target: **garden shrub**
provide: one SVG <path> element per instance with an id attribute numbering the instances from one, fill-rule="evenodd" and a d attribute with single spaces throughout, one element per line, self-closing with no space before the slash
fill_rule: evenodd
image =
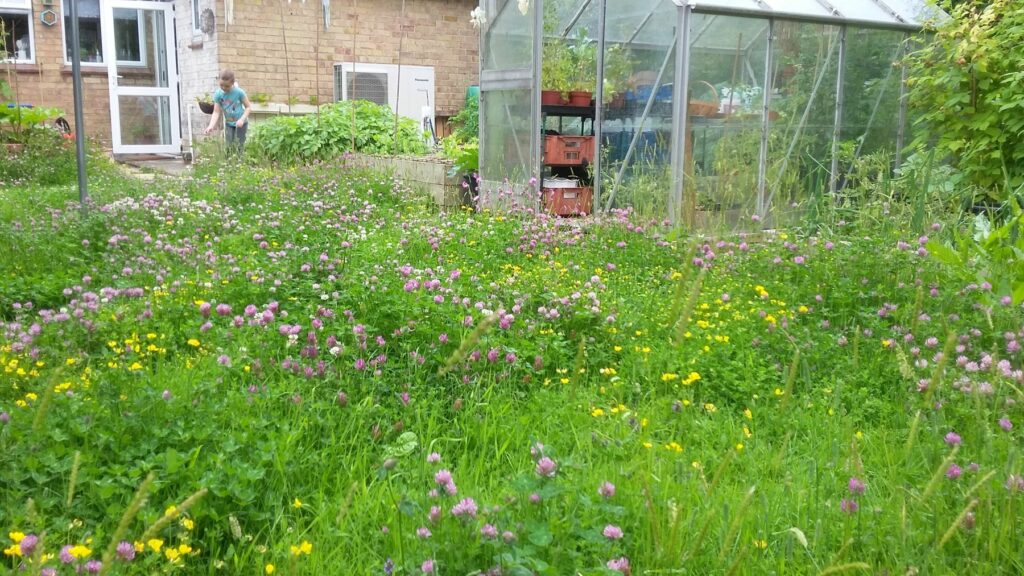
<path id="1" fill-rule="evenodd" d="M 301 116 L 281 116 L 253 125 L 247 151 L 256 158 L 277 161 L 297 161 L 328 160 L 350 151 L 371 154 L 425 154 L 428 150 L 421 128 L 416 122 L 407 118 L 399 118 L 397 138 L 395 132 L 395 115 L 388 107 L 361 100 L 336 102 L 322 107 L 320 113 Z"/>
<path id="2" fill-rule="evenodd" d="M 995 0 L 991 2 L 966 2 L 950 10 L 953 18 L 939 27 L 932 42 L 909 57 L 910 77 L 909 103 L 918 115 L 917 123 L 920 129 L 914 145 L 920 148 L 934 148 L 942 155 L 947 155 L 970 182 L 990 190 L 1011 190 L 1024 184 L 1024 72 L 1019 64 L 1024 60 L 1024 14 L 1016 0 Z M 997 199 L 1004 200 L 1007 192 L 993 193 Z"/>
<path id="3" fill-rule="evenodd" d="M 74 182 L 76 177 L 76 162 L 74 141 L 64 138 L 59 132 L 46 128 L 38 128 L 28 132 L 24 139 L 24 148 L 18 152 L 8 152 L 0 156 L 0 182 L 9 185 L 24 183 L 32 183 L 42 185 L 51 185 L 68 184 Z"/>

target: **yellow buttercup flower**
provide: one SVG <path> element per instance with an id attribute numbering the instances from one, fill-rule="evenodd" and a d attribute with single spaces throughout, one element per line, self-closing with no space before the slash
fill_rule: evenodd
<path id="1" fill-rule="evenodd" d="M 77 545 L 69 549 L 69 554 L 76 559 L 80 560 L 86 558 L 90 556 L 92 551 L 85 546 L 81 545 Z"/>
<path id="2" fill-rule="evenodd" d="M 265 574 L 269 575 L 274 573 L 275 569 L 275 565 L 267 563 L 265 567 Z"/>
<path id="3" fill-rule="evenodd" d="M 193 549 L 187 544 L 183 543 L 179 545 L 177 550 L 180 554 L 184 555 L 190 553 Z"/>
<path id="4" fill-rule="evenodd" d="M 292 504 L 294 508 L 301 508 L 303 505 L 301 501 L 297 498 L 295 498 Z"/>
<path id="5" fill-rule="evenodd" d="M 10 540 L 17 544 L 21 542 L 25 538 L 25 534 L 17 531 L 13 531 L 9 533 Z"/>
<path id="6" fill-rule="evenodd" d="M 188 345 L 194 347 L 198 347 L 200 346 L 200 342 L 199 340 L 194 338 L 190 338 L 187 342 Z"/>
<path id="7" fill-rule="evenodd" d="M 160 539 L 150 539 L 146 544 L 155 552 L 160 552 L 161 549 L 164 543 L 164 541 Z"/>

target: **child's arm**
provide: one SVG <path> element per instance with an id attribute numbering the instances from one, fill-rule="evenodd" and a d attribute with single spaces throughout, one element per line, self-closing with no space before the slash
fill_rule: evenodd
<path id="1" fill-rule="evenodd" d="M 208 127 L 204 130 L 204 134 L 208 135 L 214 131 L 219 124 L 219 120 L 222 112 L 221 105 L 215 101 L 214 106 L 214 110 Z"/>
<path id="2" fill-rule="evenodd" d="M 236 123 L 236 127 L 241 127 L 245 125 L 250 114 L 251 110 L 251 102 L 246 94 L 243 99 L 244 112 Z"/>

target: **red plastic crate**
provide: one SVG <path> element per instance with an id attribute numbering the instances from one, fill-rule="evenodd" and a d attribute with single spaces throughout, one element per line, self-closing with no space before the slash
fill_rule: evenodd
<path id="1" fill-rule="evenodd" d="M 576 216 L 593 213 L 593 191 L 591 187 L 576 187 L 574 188 L 542 188 L 544 209 L 548 212 L 560 216 Z"/>
<path id="2" fill-rule="evenodd" d="M 547 135 L 545 140 L 544 163 L 548 165 L 580 165 L 584 159 L 591 163 L 594 156 L 594 136 L 567 136 Z"/>

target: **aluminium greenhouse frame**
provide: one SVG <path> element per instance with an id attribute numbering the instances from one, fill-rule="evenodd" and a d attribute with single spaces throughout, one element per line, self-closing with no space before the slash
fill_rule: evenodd
<path id="1" fill-rule="evenodd" d="M 625 171 L 637 149 L 644 123 L 649 119 L 658 89 L 669 85 L 665 79 L 672 73 L 672 83 L 688 88 L 676 91 L 671 103 L 671 145 L 669 160 L 672 179 L 667 201 L 668 218 L 675 223 L 682 213 L 689 178 L 687 160 L 694 146 L 691 133 L 690 86 L 694 46 L 716 17 L 735 17 L 763 22 L 766 37 L 755 36 L 743 50 L 764 50 L 756 188 L 756 215 L 767 218 L 779 185 L 769 185 L 769 137 L 772 129 L 773 91 L 776 87 L 771 74 L 777 29 L 791 23 L 820 24 L 839 30 L 834 47 L 830 44 L 823 68 L 814 81 L 806 107 L 794 120 L 796 133 L 775 171 L 784 172 L 819 91 L 834 97 L 831 131 L 827 189 L 834 193 L 839 185 L 839 149 L 844 113 L 848 30 L 861 29 L 903 33 L 899 50 L 904 50 L 910 35 L 921 30 L 927 21 L 946 19 L 946 14 L 917 0 L 760 0 L 560 0 L 575 7 L 554 31 L 564 40 L 583 18 L 588 20 L 589 39 L 597 45 L 594 134 L 598 147 L 603 146 L 605 65 L 608 46 L 615 43 L 630 45 L 644 41 L 641 33 L 657 15 L 671 14 L 673 32 L 660 64 L 653 87 L 642 106 L 639 131 L 634 133 L 606 198 L 602 189 L 602 153 L 593 155 L 594 210 L 611 208 Z M 480 174 L 484 189 L 508 191 L 543 173 L 541 84 L 545 31 L 553 28 L 545 20 L 545 3 L 559 0 L 481 0 L 487 18 L 481 38 Z M 895 167 L 899 166 L 906 136 L 906 70 L 900 66 L 896 119 Z M 614 38 L 608 38 L 609 22 L 632 9 L 636 27 Z M 885 93 L 881 90 L 870 114 L 869 129 Z M 743 76 L 755 75 L 747 54 L 744 58 Z M 702 17 L 706 23 L 701 31 L 690 30 L 693 23 Z M 838 72 L 826 82 L 826 73 L 833 64 Z"/>

